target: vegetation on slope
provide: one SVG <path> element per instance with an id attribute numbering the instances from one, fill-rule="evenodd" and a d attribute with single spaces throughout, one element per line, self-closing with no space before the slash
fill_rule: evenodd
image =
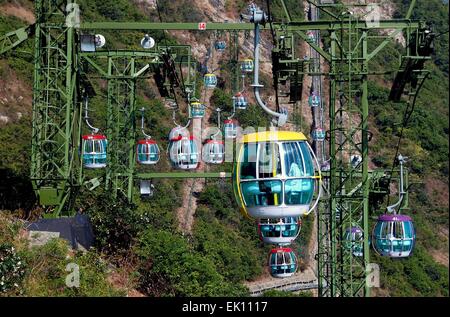
<path id="1" fill-rule="evenodd" d="M 130 206 L 121 201 L 112 204 L 107 192 L 83 193 L 76 207 L 91 216 L 97 238 L 96 249 L 84 254 L 73 254 L 69 260 L 80 264 L 87 273 L 82 281 L 83 287 L 77 290 L 64 288 L 64 282 L 67 248 L 61 241 L 54 240 L 46 246 L 29 249 L 22 240 L 17 241 L 20 223 L 11 224 L 10 220 L 0 220 L 0 242 L 5 250 L 13 244 L 23 262 L 24 274 L 17 277 L 20 292 L 13 288 L 7 291 L 9 295 L 64 296 L 122 295 L 124 291 L 113 289 L 108 282 L 106 270 L 100 256 L 119 266 L 129 261 L 136 276 L 135 287 L 148 296 L 213 296 L 246 295 L 247 291 L 240 282 L 253 279 L 261 274 L 265 265 L 268 248 L 259 242 L 254 224 L 242 218 L 237 211 L 229 183 L 210 181 L 204 192 L 200 193 L 193 236 L 184 236 L 178 232 L 174 213 L 180 202 L 181 181 L 161 180 L 156 182 L 156 196 L 147 202 L 136 199 L 136 205 Z M 392 296 L 448 296 L 448 273 L 445 267 L 435 262 L 427 251 L 440 248 L 447 242 L 436 235 L 435 225 L 448 226 L 448 204 L 431 204 L 433 199 L 424 189 L 425 176 L 435 177 L 446 183 L 448 175 L 448 56 L 445 49 L 448 45 L 448 37 L 440 36 L 433 65 L 429 65 L 432 75 L 424 87 L 411 120 L 404 132 L 401 153 L 411 158 L 411 170 L 419 183 L 411 188 L 411 209 L 417 230 L 418 242 L 413 258 L 397 261 L 373 256 L 373 261 L 381 264 L 382 285 Z M 21 216 L 33 209 L 35 201 L 29 180 L 31 117 L 24 115 L 22 119 L 0 126 L 0 208 Z M 380 132 L 376 143 L 372 144 L 373 162 L 380 167 L 390 168 L 405 104 L 388 103 L 387 98 L 388 90 L 382 85 L 371 81 L 370 90 L 371 116 Z M 170 128 L 171 114 L 156 97 L 148 83 L 139 83 L 138 105 L 147 108 L 146 121 L 153 136 L 166 150 L 167 144 L 166 138 Z M 86 20 L 124 20 L 142 21 L 147 18 L 126 0 L 86 1 L 79 1 Z M 448 26 L 446 11 L 448 7 L 434 1 L 420 1 L 415 15 L 427 18 L 430 12 L 442 33 Z M 15 71 L 24 83 L 32 83 L 32 59 L 10 52 L 5 63 Z M 135 32 L 105 32 L 109 47 L 137 47 L 142 34 Z M 267 118 L 259 107 L 250 106 L 247 111 L 237 114 L 242 126 L 268 126 Z M 100 94 L 91 101 L 94 121 L 104 128 L 104 98 L 106 91 L 100 83 L 94 83 Z M 160 1 L 163 18 L 171 17 L 182 9 L 184 2 Z M 217 88 L 212 99 L 212 107 L 220 106 L 228 111 L 230 95 Z M 0 35 L 24 24 L 16 19 L 0 15 Z M 376 62 L 380 65 L 396 63 L 393 54 L 398 54 L 398 47 L 392 44 Z M 304 223 L 298 247 L 305 246 L 311 229 L 312 220 Z M 159 32 L 151 33 L 159 41 L 167 40 L 169 44 L 175 41 Z M 283 16 L 280 5 L 274 4 L 271 12 L 278 17 Z M 165 156 L 156 170 L 167 170 L 169 165 Z M 181 21 L 192 19 L 198 12 L 186 18 L 180 13 L 175 17 Z M 20 48 L 31 53 L 32 41 Z M 267 292 L 267 296 L 285 295 L 277 292 Z M 428 3 L 432 4 L 441 9 L 430 10 Z M 293 10 L 294 1 L 287 1 L 289 8 Z M 0 74 L 7 67 L 0 63 Z M 15 270 L 8 264 L 6 271 Z M 10 263 L 20 261 L 13 257 Z"/>
<path id="2" fill-rule="evenodd" d="M 115 288 L 107 281 L 107 267 L 105 262 L 101 259 L 96 251 L 92 250 L 85 253 L 69 251 L 66 240 L 52 239 L 46 244 L 42 246 L 30 246 L 23 231 L 23 223 L 11 217 L 0 212 L 0 293 L 4 296 L 119 296 L 125 295 L 124 291 Z M 79 287 L 67 287 L 66 282 L 67 275 L 71 272 L 66 270 L 69 263 L 76 263 L 79 267 L 80 276 Z"/>

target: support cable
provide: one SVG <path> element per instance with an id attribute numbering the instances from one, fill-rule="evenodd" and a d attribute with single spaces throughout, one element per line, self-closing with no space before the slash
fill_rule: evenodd
<path id="1" fill-rule="evenodd" d="M 392 175 L 399 155 L 399 151 L 404 132 L 404 128 L 407 126 L 414 111 L 417 99 L 418 93 L 422 87 L 425 81 L 428 77 L 430 73 L 427 73 L 422 80 L 414 96 L 412 103 L 408 102 L 407 106 L 403 115 L 402 123 L 402 127 L 401 128 L 400 133 L 396 147 L 395 153 L 391 169 L 389 176 L 388 184 L 387 186 L 389 187 L 391 183 L 392 179 Z M 390 201 L 390 196 L 388 196 L 387 204 L 389 205 Z M 409 110 L 410 105 L 411 109 Z"/>

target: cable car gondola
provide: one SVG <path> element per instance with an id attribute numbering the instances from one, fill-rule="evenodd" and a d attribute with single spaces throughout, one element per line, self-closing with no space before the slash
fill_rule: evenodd
<path id="1" fill-rule="evenodd" d="M 194 169 L 198 167 L 199 161 L 199 153 L 197 145 L 193 136 L 189 136 L 189 133 L 185 127 L 177 126 L 170 131 L 169 138 L 170 143 L 169 146 L 169 157 L 174 168 L 186 170 Z"/>
<path id="2" fill-rule="evenodd" d="M 226 48 L 226 42 L 222 40 L 218 41 L 216 41 L 215 44 L 215 49 L 220 52 L 224 51 Z"/>
<path id="3" fill-rule="evenodd" d="M 137 161 L 139 164 L 148 165 L 152 165 L 158 163 L 160 157 L 160 153 L 159 148 L 156 142 L 156 141 L 149 139 L 143 139 L 138 141 L 137 148 Z"/>
<path id="4" fill-rule="evenodd" d="M 237 132 L 238 124 L 237 120 L 229 119 L 225 120 L 224 121 L 224 137 L 227 139 L 235 139 L 237 136 Z"/>
<path id="5" fill-rule="evenodd" d="M 243 94 L 239 92 L 233 98 L 234 107 L 237 109 L 244 110 L 247 108 L 248 103 L 246 98 Z"/>
<path id="6" fill-rule="evenodd" d="M 91 134 L 87 135 L 82 135 L 82 155 L 83 163 L 84 167 L 91 169 L 95 169 L 102 168 L 106 167 L 107 163 L 107 141 L 106 136 L 99 134 Z"/>
<path id="7" fill-rule="evenodd" d="M 376 252 L 382 256 L 386 256 L 394 258 L 401 258 L 410 256 L 410 255 L 413 250 L 415 242 L 415 229 L 411 217 L 406 215 L 392 214 L 385 214 L 380 216 L 379 217 L 377 223 L 374 228 L 372 235 L 372 243 Z"/>
<path id="8" fill-rule="evenodd" d="M 308 99 L 308 103 L 310 107 L 316 107 L 320 105 L 320 97 L 317 92 L 313 92 L 309 97 Z"/>
<path id="9" fill-rule="evenodd" d="M 315 163 L 318 171 L 318 163 L 306 138 L 302 133 L 286 131 L 267 131 L 244 135 L 239 145 L 238 156 L 233 168 L 233 190 L 241 211 L 246 217 L 261 218 L 271 218 L 298 217 L 309 213 L 315 206 L 316 202 L 311 209 L 311 205 L 316 188 L 320 188 L 315 181 L 321 178 L 315 175 Z"/>
<path id="10" fill-rule="evenodd" d="M 142 139 L 137 142 L 136 152 L 137 156 L 136 159 L 139 164 L 147 165 L 151 165 L 155 164 L 159 161 L 160 155 L 159 147 L 155 141 L 151 139 L 151 136 L 145 133 L 144 124 L 144 116 L 145 108 L 142 108 L 141 111 L 142 115 L 141 120 L 141 129 L 143 136 L 144 134 L 145 139 Z"/>
<path id="11" fill-rule="evenodd" d="M 241 71 L 245 73 L 249 73 L 253 72 L 254 68 L 254 63 L 252 59 L 245 59 L 241 64 Z"/>
<path id="12" fill-rule="evenodd" d="M 353 255 L 359 257 L 363 256 L 363 232 L 361 228 L 357 226 L 354 226 L 350 228 L 347 228 L 344 234 L 343 241 L 344 247 L 350 250 L 352 250 Z"/>
<path id="13" fill-rule="evenodd" d="M 205 106 L 199 102 L 191 102 L 190 105 L 189 109 L 191 118 L 203 118 L 205 114 Z"/>
<path id="14" fill-rule="evenodd" d="M 311 31 L 307 31 L 306 36 L 307 34 L 307 42 L 310 43 L 315 43 L 316 39 L 315 36 L 314 31 L 309 30 Z"/>
<path id="15" fill-rule="evenodd" d="M 295 254 L 291 248 L 275 248 L 270 251 L 269 257 L 269 261 L 268 266 L 269 264 L 270 274 L 274 277 L 281 278 L 290 277 L 296 272 L 297 268 L 297 258 Z"/>
<path id="16" fill-rule="evenodd" d="M 210 89 L 214 89 L 217 85 L 217 77 L 215 74 L 209 73 L 204 75 L 204 84 L 206 88 Z"/>
<path id="17" fill-rule="evenodd" d="M 260 239 L 265 243 L 280 245 L 289 245 L 292 241 L 296 239 L 300 231 L 301 225 L 301 221 L 299 218 L 289 217 L 278 219 L 260 219 L 258 225 L 258 231 Z"/>
<path id="18" fill-rule="evenodd" d="M 205 163 L 212 164 L 223 164 L 225 155 L 224 150 L 224 144 L 222 141 L 211 139 L 212 140 L 207 140 L 202 149 L 202 159 Z"/>
<path id="19" fill-rule="evenodd" d="M 326 132 L 325 130 L 320 128 L 317 128 L 313 130 L 311 134 L 313 139 L 313 140 L 318 141 L 324 141 L 326 136 Z"/>

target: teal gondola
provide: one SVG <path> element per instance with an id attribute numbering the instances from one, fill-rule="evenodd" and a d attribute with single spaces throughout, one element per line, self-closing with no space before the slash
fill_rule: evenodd
<path id="1" fill-rule="evenodd" d="M 285 217 L 287 218 L 273 219 L 260 219 L 258 225 L 258 231 L 261 242 L 279 245 L 288 245 L 294 241 L 297 237 L 300 231 L 301 227 L 301 222 L 300 218 L 296 217 Z"/>
<path id="2" fill-rule="evenodd" d="M 290 277 L 296 272 L 297 268 L 297 258 L 295 254 L 291 248 L 275 248 L 270 251 L 269 257 L 269 261 L 268 266 L 269 264 L 270 273 L 273 277 L 282 278 Z"/>
<path id="3" fill-rule="evenodd" d="M 346 249 L 351 250 L 353 255 L 359 257 L 363 256 L 363 248 L 364 244 L 363 243 L 364 241 L 363 232 L 361 228 L 357 226 L 354 226 L 350 228 L 347 228 L 344 234 L 343 240 L 343 244 Z"/>
<path id="4" fill-rule="evenodd" d="M 416 235 L 413 223 L 411 217 L 406 215 L 388 214 L 384 214 L 379 217 L 372 234 L 372 243 L 376 252 L 382 256 L 386 256 L 394 258 L 401 258 L 410 256 L 414 248 Z"/>
<path id="5" fill-rule="evenodd" d="M 91 134 L 87 135 L 82 135 L 82 158 L 84 167 L 91 169 L 95 169 L 102 168 L 106 167 L 107 163 L 107 140 L 106 136 L 99 134 Z"/>
<path id="6" fill-rule="evenodd" d="M 144 140 L 139 140 L 137 146 L 137 161 L 139 164 L 148 165 L 152 165 L 158 163 L 158 162 L 160 158 L 160 153 L 159 148 L 156 142 L 156 141 L 149 139 L 142 139 Z"/>

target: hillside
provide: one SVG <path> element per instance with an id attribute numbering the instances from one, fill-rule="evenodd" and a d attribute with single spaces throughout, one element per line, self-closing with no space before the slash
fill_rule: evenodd
<path id="1" fill-rule="evenodd" d="M 30 248 L 21 229 L 22 221 L 37 219 L 43 212 L 37 205 L 29 180 L 33 59 L 31 54 L 33 42 L 29 40 L 18 49 L 0 56 L 0 252 L 13 247 L 24 264 L 23 273 L 12 278 L 5 295 L 45 296 L 248 296 L 247 283 L 266 276 L 266 257 L 270 247 L 259 242 L 256 225 L 241 216 L 235 203 L 230 182 L 222 180 L 198 180 L 195 187 L 191 182 L 169 179 L 155 180 L 156 195 L 150 200 L 142 201 L 136 196 L 136 204 L 131 206 L 123 201 L 113 204 L 104 190 L 90 192 L 86 190 L 79 196 L 76 207 L 91 216 L 97 238 L 95 248 L 85 254 L 68 252 L 62 241 L 56 240 L 43 247 Z M 412 17 L 433 21 L 438 36 L 433 62 L 426 65 L 432 74 L 423 88 L 400 145 L 401 153 L 408 157 L 413 185 L 410 189 L 410 213 L 413 217 L 417 231 L 417 245 L 413 257 L 396 261 L 371 254 L 373 262 L 381 264 L 381 288 L 374 291 L 374 296 L 448 296 L 448 239 L 449 113 L 448 32 L 448 5 L 439 0 L 419 1 Z M 79 0 L 85 22 L 99 20 L 185 22 L 238 20 L 247 3 L 241 0 L 159 1 L 159 13 L 154 0 L 107 0 L 97 1 Z M 405 103 L 394 103 L 387 101 L 393 77 L 386 76 L 369 82 L 370 129 L 374 136 L 370 145 L 371 167 L 391 168 L 394 159 Z M 145 116 L 149 132 L 165 151 L 168 146 L 167 136 L 172 126 L 172 113 L 159 95 L 154 81 L 150 79 L 138 84 L 138 105 L 147 109 Z M 217 120 L 212 110 L 220 106 L 225 113 L 231 113 L 231 75 L 227 63 L 229 56 L 226 51 L 212 61 L 220 68 L 219 87 L 205 97 L 210 105 L 205 125 L 214 126 Z M 17 1 L 0 0 L 0 35 L 34 21 L 32 1 L 23 0 Z M 157 42 L 192 45 L 193 57 L 203 63 L 207 50 L 212 44 L 208 35 L 191 32 L 151 32 Z M 64 290 L 64 280 L 53 276 L 65 276 L 64 266 L 71 261 L 79 261 L 88 272 L 83 287 L 74 292 Z M 311 254 L 307 252 L 313 230 L 313 218 L 307 217 L 295 248 L 300 251 L 300 273 L 308 267 Z M 242 126 L 269 126 L 268 118 L 251 97 L 249 109 L 236 115 Z M 99 126 L 105 126 L 105 83 L 98 79 L 94 84 L 98 94 L 91 102 L 94 122 Z M 112 47 L 136 46 L 142 35 L 136 32 L 104 32 Z M 267 88 L 272 86 L 270 58 L 271 37 L 266 33 L 263 38 L 262 63 L 262 80 Z M 391 44 L 376 61 L 380 69 L 385 65 L 394 65 L 402 42 Z M 382 11 L 386 18 L 404 16 L 410 1 L 394 0 Z M 288 8 L 294 18 L 304 19 L 304 3 L 287 0 Z M 251 37 L 240 36 L 241 57 L 251 57 L 253 45 Z M 303 98 L 302 126 L 311 126 L 311 119 L 307 99 Z M 167 171 L 171 167 L 165 155 L 154 171 Z M 281 6 L 274 0 L 273 15 L 281 20 L 283 15 Z M 202 167 L 203 171 L 231 170 L 231 163 L 219 167 Z M 187 123 L 185 104 L 177 121 Z M 271 89 L 265 89 L 263 99 L 274 98 Z M 303 56 L 306 45 L 301 44 L 299 56 Z M 180 219 L 188 219 L 186 224 L 180 225 Z M 265 1 L 255 1 L 264 7 Z M 304 87 L 303 96 L 309 94 Z"/>

